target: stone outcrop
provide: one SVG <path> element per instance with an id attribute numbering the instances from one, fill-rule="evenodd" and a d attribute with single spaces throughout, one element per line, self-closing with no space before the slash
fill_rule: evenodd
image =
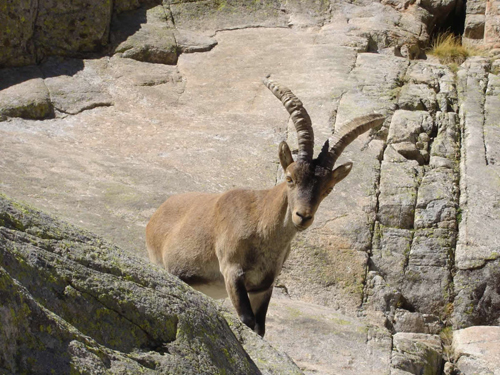
<path id="1" fill-rule="evenodd" d="M 0 67 L 33 64 L 50 55 L 72 55 L 93 52 L 107 45 L 112 13 L 112 1 L 97 2 L 86 0 L 79 0 L 69 3 L 47 0 L 40 1 L 22 0 L 8 0 L 3 2 L 0 17 L 0 22 L 2 31 Z"/>
<path id="2" fill-rule="evenodd" d="M 329 24 L 328 32 L 336 34 L 340 42 L 346 45 L 373 51 L 385 50 L 398 55 L 413 58 L 418 57 L 435 26 L 455 10 L 458 1 L 386 1 L 380 2 L 364 1 L 353 4 L 330 1 L 282 1 L 278 0 L 260 1 L 246 0 L 230 1 L 128 0 L 97 2 L 86 0 L 78 0 L 67 4 L 54 1 L 6 0 L 2 6 L 0 15 L 1 45 L 0 67 L 20 66 L 42 62 L 49 56 L 83 57 L 95 53 L 122 53 L 127 57 L 149 62 L 175 64 L 179 53 L 192 51 L 193 44 L 198 51 L 200 43 L 205 50 L 214 46 L 213 40 L 207 43 L 206 36 L 198 35 L 194 38 L 198 42 L 192 43 L 193 35 L 186 37 L 182 31 L 188 30 L 211 34 L 219 31 L 251 27 L 308 27 Z M 495 38 L 497 26 L 494 22 L 486 28 L 488 38 Z M 490 19 L 494 20 L 497 10 L 495 6 L 489 6 Z M 186 39 L 190 41 L 190 48 L 185 48 Z"/>
<path id="3" fill-rule="evenodd" d="M 499 168 L 496 163 L 493 149 L 497 149 L 499 140 L 497 131 L 499 110 L 498 85 L 498 76 L 489 72 L 491 68 L 489 61 L 483 58 L 473 58 L 466 62 L 458 73 L 459 81 L 459 92 L 462 104 L 460 109 L 461 119 L 463 123 L 463 143 L 461 161 L 461 216 L 459 236 L 455 256 L 456 261 L 454 325 L 461 328 L 473 325 L 498 325 L 500 321 L 500 296 L 498 288 L 500 273 L 500 252 L 497 229 L 500 224 L 500 212 L 497 204 L 500 192 L 498 188 Z"/>
<path id="4" fill-rule="evenodd" d="M 28 119 L 42 119 L 54 116 L 54 108 L 51 101 L 49 91 L 45 83 L 41 70 L 36 65 L 15 69 L 5 69 L 0 72 L 0 82 L 1 87 L 0 96 L 0 120 L 4 120 L 8 117 L 16 117 Z"/>
<path id="5" fill-rule="evenodd" d="M 410 310 L 434 315 L 443 318 L 453 298 L 452 282 L 453 250 L 455 246 L 457 229 L 459 136 L 458 117 L 452 110 L 457 106 L 452 74 L 447 68 L 420 62 L 410 63 L 404 72 L 404 79 L 400 87 L 396 87 L 395 100 L 400 108 L 394 112 L 388 131 L 387 143 L 380 166 L 378 208 L 373 237 L 370 280 L 380 276 L 384 282 L 378 281 L 378 287 L 368 291 L 368 303 L 384 311 L 393 311 L 398 305 Z"/>
<path id="6" fill-rule="evenodd" d="M 300 374 L 301 372 L 287 356 L 278 352 L 234 318 L 229 323 L 237 333 L 239 342 L 213 303 L 175 278 L 89 233 L 55 220 L 48 216 L 0 196 L 0 294 L 2 302 L 0 309 L 0 371 L 7 373 L 137 373 L 155 373 L 212 374 L 216 373 L 267 374 Z M 250 358 L 245 351 L 246 347 L 252 353 Z"/>
<path id="7" fill-rule="evenodd" d="M 493 53 L 500 54 L 500 2 L 496 0 L 473 0 L 466 3 L 466 15 L 464 29 L 464 42 L 470 45 L 487 49 L 491 49 Z"/>
<path id="8" fill-rule="evenodd" d="M 450 367 L 461 374 L 494 375 L 500 374 L 500 327 L 481 326 L 477 326 L 455 331 L 453 337 L 453 352 L 455 365 Z"/>
<path id="9" fill-rule="evenodd" d="M 152 213 L 169 195 L 187 191 L 219 192 L 236 187 L 269 188 L 283 179 L 275 151 L 281 139 L 296 145 L 295 132 L 282 106 L 259 82 L 266 74 L 288 86 L 303 101 L 313 121 L 317 151 L 334 130 L 354 117 L 375 111 L 388 117 L 381 128 L 357 139 L 341 157 L 354 162 L 353 171 L 321 205 L 311 229 L 298 235 L 275 289 L 284 296 L 270 304 L 268 339 L 291 354 L 306 373 L 336 371 L 344 374 L 375 373 L 438 373 L 443 366 L 447 372 L 473 373 L 471 355 L 452 355 L 451 342 L 440 346 L 438 334 L 480 325 L 498 325 L 500 306 L 498 181 L 500 97 L 500 60 L 490 57 L 471 57 L 457 69 L 439 63 L 422 51 L 433 31 L 461 5 L 454 1 L 357 1 L 353 3 L 316 1 L 176 1 L 157 3 L 133 1 L 114 2 L 103 56 L 89 59 L 44 56 L 41 65 L 0 70 L 0 189 L 93 231 L 136 253 L 144 241 L 144 227 Z M 487 35 L 495 40 L 495 2 L 468 1 L 465 37 L 487 47 Z M 10 37 L 13 46 L 22 46 L 30 53 L 16 55 L 16 65 L 28 65 L 31 51 L 40 51 L 27 28 Z M 49 47 L 42 50 L 47 54 L 67 55 L 70 47 Z M 332 345 L 349 336 L 355 344 L 343 351 Z M 324 360 L 317 355 L 331 351 L 343 359 Z M 260 341 L 245 348 L 253 359 L 252 348 L 264 348 L 267 343 Z M 239 328 L 235 334 L 245 343 L 246 330 Z M 298 347 L 295 338 L 300 336 L 307 345 Z M 306 336 L 315 331 L 321 342 Z M 21 8 L 29 21 L 29 9 Z M 6 56 L 15 55 L 11 47 Z"/>
<path id="10" fill-rule="evenodd" d="M 65 3 L 47 0 L 39 1 L 24 0 L 14 1 L 7 0 L 3 3 L 0 16 L 0 29 L 2 33 L 0 44 L 2 51 L 0 55 L 0 67 L 20 66 L 38 63 L 52 56 L 80 57 L 91 56 L 95 53 L 123 53 L 125 57 L 157 63 L 176 64 L 178 53 L 202 49 L 213 48 L 214 41 L 201 36 L 187 38 L 175 30 L 168 1 L 163 6 L 159 0 L 146 1 L 132 0 L 98 2 L 87 0 L 81 0 Z M 177 44 L 176 33 L 181 42 Z"/>
<path id="11" fill-rule="evenodd" d="M 391 375 L 420 374 L 440 374 L 442 365 L 442 356 L 441 341 L 439 337 L 434 335 L 407 333 L 398 333 L 393 336 L 393 349 L 391 363 Z"/>

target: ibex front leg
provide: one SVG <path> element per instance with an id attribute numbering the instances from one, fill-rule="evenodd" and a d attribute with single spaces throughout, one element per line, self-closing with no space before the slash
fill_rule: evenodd
<path id="1" fill-rule="evenodd" d="M 266 316 L 269 304 L 273 289 L 272 285 L 270 288 L 262 292 L 256 293 L 249 292 L 249 297 L 256 322 L 255 326 L 254 331 L 262 337 L 264 336 L 265 332 L 265 326 Z"/>
<path id="2" fill-rule="evenodd" d="M 250 328 L 254 330 L 256 322 L 255 315 L 254 315 L 245 285 L 245 279 L 243 271 L 239 265 L 232 265 L 234 266 L 227 267 L 224 273 L 226 289 L 232 303 L 236 310 L 240 320 Z"/>

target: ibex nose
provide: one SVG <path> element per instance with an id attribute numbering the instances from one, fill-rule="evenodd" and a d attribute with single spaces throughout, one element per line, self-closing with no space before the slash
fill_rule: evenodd
<path id="1" fill-rule="evenodd" d="M 296 215 L 301 218 L 301 224 L 307 224 L 312 218 L 312 216 L 304 213 L 299 213 L 301 212 L 296 211 Z"/>

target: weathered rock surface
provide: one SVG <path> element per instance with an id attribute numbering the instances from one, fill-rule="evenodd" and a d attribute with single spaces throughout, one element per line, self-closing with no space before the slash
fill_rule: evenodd
<path id="1" fill-rule="evenodd" d="M 394 316 L 394 323 L 393 327 L 396 332 L 420 333 L 433 334 L 439 334 L 443 328 L 441 321 L 435 316 L 431 314 L 424 314 L 416 312 L 412 312 L 402 309 L 397 309 Z"/>
<path id="2" fill-rule="evenodd" d="M 55 58 L 51 58 L 47 62 L 40 67 L 45 77 L 44 82 L 50 94 L 51 102 L 55 110 L 67 114 L 76 114 L 85 110 L 101 106 L 111 106 L 113 102 L 105 87 L 101 78 L 96 76 L 94 72 L 101 70 L 107 64 L 107 60 L 88 60 L 83 68 L 82 60 L 72 59 L 63 60 Z"/>
<path id="3" fill-rule="evenodd" d="M 47 56 L 58 55 L 70 56 L 92 52 L 101 49 L 107 45 L 109 36 L 109 30 L 112 13 L 112 1 L 97 2 L 86 0 L 75 0 L 68 3 L 51 0 L 43 0 L 38 2 L 37 12 L 33 37 L 35 46 L 36 60 L 39 61 Z"/>
<path id="4" fill-rule="evenodd" d="M 473 58 L 465 63 L 459 73 L 459 93 L 463 99 L 460 111 L 463 124 L 463 143 L 461 161 L 461 218 L 458 242 L 455 256 L 457 273 L 455 279 L 455 287 L 456 291 L 454 317 L 456 326 L 460 328 L 476 325 L 498 324 L 500 317 L 500 294 L 498 289 L 500 273 L 500 244 L 497 229 L 500 224 L 500 207 L 497 203 L 500 198 L 500 190 L 498 186 L 500 169 L 494 162 L 490 163 L 491 157 L 488 149 L 498 142 L 494 132 L 490 133 L 488 128 L 498 126 L 498 108 L 490 106 L 496 101 L 485 94 L 487 88 L 493 94 L 498 88 L 497 76 L 488 73 L 490 63 L 484 58 Z"/>
<path id="5" fill-rule="evenodd" d="M 131 0 L 107 1 L 98 4 L 88 0 L 79 0 L 67 4 L 46 0 L 37 2 L 5 0 L 0 17 L 2 36 L 0 43 L 5 52 L 0 57 L 0 67 L 15 66 L 37 63 L 52 55 L 77 57 L 94 52 L 100 52 L 116 48 L 115 43 L 109 43 L 111 37 L 115 41 L 118 33 L 122 42 L 118 47 L 118 51 L 127 51 L 130 57 L 149 62 L 176 63 L 176 41 L 172 34 L 174 27 L 178 31 L 193 29 L 211 34 L 223 30 L 257 27 L 305 27 L 330 25 L 325 31 L 336 34 L 339 44 L 374 51 L 384 51 L 411 58 L 420 57 L 422 48 L 436 24 L 453 12 L 458 3 L 456 0 L 411 2 L 386 1 L 381 3 L 374 1 L 363 1 L 353 4 L 334 1 L 311 0 L 306 2 L 273 0 L 265 1 L 243 0 L 233 1 Z M 487 35 L 496 35 L 495 6 L 489 12 L 491 20 Z M 157 22 L 150 22 L 145 13 L 157 13 Z M 135 19 L 132 23 L 125 21 L 131 13 Z"/>
<path id="6" fill-rule="evenodd" d="M 300 374 L 301 372 L 287 356 L 276 351 L 236 320 L 230 321 L 240 339 L 239 342 L 212 302 L 177 279 L 89 233 L 55 220 L 41 213 L 0 196 L 0 294 L 2 302 L 0 318 L 0 371 L 7 373 L 138 373 L 213 374 L 217 373 L 252 374 Z M 251 349 L 251 359 L 245 351 L 244 347 Z"/>
<path id="7" fill-rule="evenodd" d="M 306 374 L 343 374 L 348 375 L 388 374 L 390 370 L 390 356 L 392 344 L 391 335 L 386 328 L 370 322 L 370 320 L 341 314 L 323 306 L 297 301 L 282 297 L 273 299 L 267 319 L 266 339 L 276 347 L 286 351 Z"/>
<path id="8" fill-rule="evenodd" d="M 455 369 L 464 375 L 470 375 L 474 374 L 481 375 L 496 375 L 500 374 L 500 327 L 477 326 L 455 331 L 453 335 L 453 353 L 455 357 Z"/>
<path id="9" fill-rule="evenodd" d="M 416 375 L 421 374 L 441 374 L 442 358 L 441 340 L 438 336 L 425 334 L 407 333 L 398 333 L 393 336 L 393 349 L 391 361 L 391 375 L 395 375 L 412 374 Z"/>
<path id="10" fill-rule="evenodd" d="M 4 120 L 8 117 L 17 117 L 31 119 L 42 119 L 54 116 L 54 111 L 49 92 L 44 80 L 41 70 L 36 66 L 30 66 L 16 69 L 5 69 L 0 71 L 0 120 Z"/>
<path id="11" fill-rule="evenodd" d="M 173 24 L 171 18 L 166 10 L 161 4 L 157 6 L 149 9 L 143 7 L 137 11 L 130 12 L 117 16 L 114 22 L 111 36 L 117 46 L 113 49 L 115 53 L 121 53 L 124 58 L 131 58 L 140 61 L 175 65 L 177 61 L 178 53 Z"/>
<path id="12" fill-rule="evenodd" d="M 452 82 L 451 72 L 441 66 L 420 62 L 410 63 L 400 90 L 395 91 L 396 101 L 406 110 L 396 110 L 392 117 L 388 133 L 387 143 L 381 164 L 377 217 L 374 233 L 370 268 L 381 276 L 386 284 L 384 293 L 380 283 L 372 295 L 368 292 L 368 302 L 380 309 L 393 312 L 397 304 L 411 311 L 429 313 L 441 318 L 447 315 L 452 298 L 452 284 L 453 250 L 455 246 L 457 226 L 456 215 L 458 204 L 458 162 L 459 140 L 458 117 L 452 112 L 456 95 Z M 437 100 L 442 88 L 450 94 Z M 410 88 L 418 85 L 427 88 L 416 91 Z M 424 103 L 428 104 L 410 105 L 402 103 Z M 386 289 L 393 289 L 392 296 Z M 391 306 L 387 306 L 387 301 L 392 301 Z"/>
<path id="13" fill-rule="evenodd" d="M 271 341 L 282 344 L 307 372 L 364 370 L 385 373 L 412 373 L 439 365 L 425 359 L 429 349 L 410 351 L 431 336 L 395 339 L 392 348 L 385 330 L 375 350 L 358 335 L 328 323 L 328 316 L 351 322 L 349 326 L 365 329 L 367 322 L 352 317 L 365 314 L 394 333 L 437 335 L 444 326 L 499 325 L 500 304 L 498 182 L 500 95 L 500 60 L 472 57 L 456 73 L 430 59 L 418 60 L 431 32 L 462 2 L 448 1 L 357 1 L 353 3 L 322 1 L 165 1 L 161 4 L 132 0 L 114 1 L 106 38 L 99 41 L 63 41 L 62 45 L 38 44 L 34 29 L 36 6 L 10 2 L 7 16 L 0 12 L 0 25 L 19 25 L 3 47 L 0 65 L 23 65 L 37 61 L 37 51 L 67 55 L 72 47 L 81 52 L 101 45 L 111 56 L 84 60 L 51 58 L 36 67 L 0 71 L 0 189 L 96 232 L 134 252 L 144 241 L 144 226 L 153 212 L 169 195 L 192 190 L 219 192 L 235 187 L 266 188 L 283 179 L 275 152 L 281 139 L 296 144 L 295 132 L 281 104 L 259 83 L 266 74 L 290 87 L 303 101 L 312 118 L 317 142 L 316 151 L 335 129 L 352 118 L 375 111 L 388 116 L 382 128 L 355 141 L 340 159 L 354 161 L 354 170 L 322 205 L 310 230 L 298 236 L 277 285 L 293 300 L 276 300 L 269 311 L 276 331 L 267 330 Z M 467 1 L 466 41 L 479 36 L 484 23 L 484 37 L 475 44 L 495 43 L 499 17 L 496 1 Z M 330 362 L 302 348 L 287 335 L 288 327 L 301 323 L 324 340 L 317 343 L 304 332 L 291 330 L 324 353 L 344 336 L 356 337 L 352 363 L 341 361 L 350 357 L 343 352 Z M 309 320 L 285 314 L 287 303 L 295 305 Z M 368 353 L 364 362 L 358 358 L 373 349 L 383 359 L 379 369 Z M 108 16 L 107 9 L 97 21 L 96 33 Z M 322 335 L 321 324 L 340 334 Z M 26 13 L 26 24 L 19 22 L 18 11 Z M 302 304 L 311 302 L 314 306 L 309 312 Z M 436 339 L 431 349 L 439 353 Z M 76 23 L 73 32 L 85 25 Z M 59 32 L 56 24 L 49 29 Z"/>
<path id="14" fill-rule="evenodd" d="M 500 8 L 498 0 L 473 0 L 466 3 L 466 12 L 464 32 L 464 43 L 470 45 L 483 48 L 497 54 L 500 52 Z"/>

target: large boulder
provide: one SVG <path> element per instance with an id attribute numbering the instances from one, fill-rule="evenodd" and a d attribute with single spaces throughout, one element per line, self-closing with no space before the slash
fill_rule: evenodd
<path id="1" fill-rule="evenodd" d="M 18 117 L 30 119 L 43 119 L 53 116 L 54 109 L 50 99 L 50 93 L 43 79 L 43 74 L 38 66 L 27 66 L 29 67 L 12 68 L 0 70 L 0 121 L 9 117 Z"/>
<path id="2" fill-rule="evenodd" d="M 426 334 L 408 333 L 398 333 L 393 336 L 393 348 L 391 362 L 392 368 L 391 375 L 398 375 L 411 374 L 418 375 L 422 374 L 429 375 L 437 375 L 441 373 L 442 361 L 442 354 L 441 341 L 439 336 Z"/>
<path id="3" fill-rule="evenodd" d="M 463 375 L 496 375 L 500 374 L 500 327 L 480 326 L 475 326 L 453 332 L 453 352 L 455 363 L 455 368 Z"/>
<path id="4" fill-rule="evenodd" d="M 230 322 L 245 345 L 252 350 L 251 359 L 215 306 L 210 300 L 160 269 L 128 254 L 92 234 L 55 220 L 48 216 L 0 196 L 0 295 L 2 302 L 0 309 L 0 372 L 5 373 L 101 373 L 143 373 L 208 374 L 219 373 L 242 374 L 300 374 L 300 371 L 286 355 L 278 353 L 235 319 Z"/>
<path id="5" fill-rule="evenodd" d="M 35 56 L 33 38 L 34 28 L 36 16 L 38 10 L 36 1 L 26 0 L 5 0 L 0 6 L 0 47 L 2 52 L 0 55 L 0 67 L 29 65 L 35 63 Z"/>
<path id="6" fill-rule="evenodd" d="M 53 55 L 75 55 L 98 51 L 105 47 L 108 42 L 110 25 L 112 13 L 112 1 L 75 0 L 70 2 L 63 2 L 55 0 L 39 0 L 38 5 L 34 36 L 37 60 Z"/>

